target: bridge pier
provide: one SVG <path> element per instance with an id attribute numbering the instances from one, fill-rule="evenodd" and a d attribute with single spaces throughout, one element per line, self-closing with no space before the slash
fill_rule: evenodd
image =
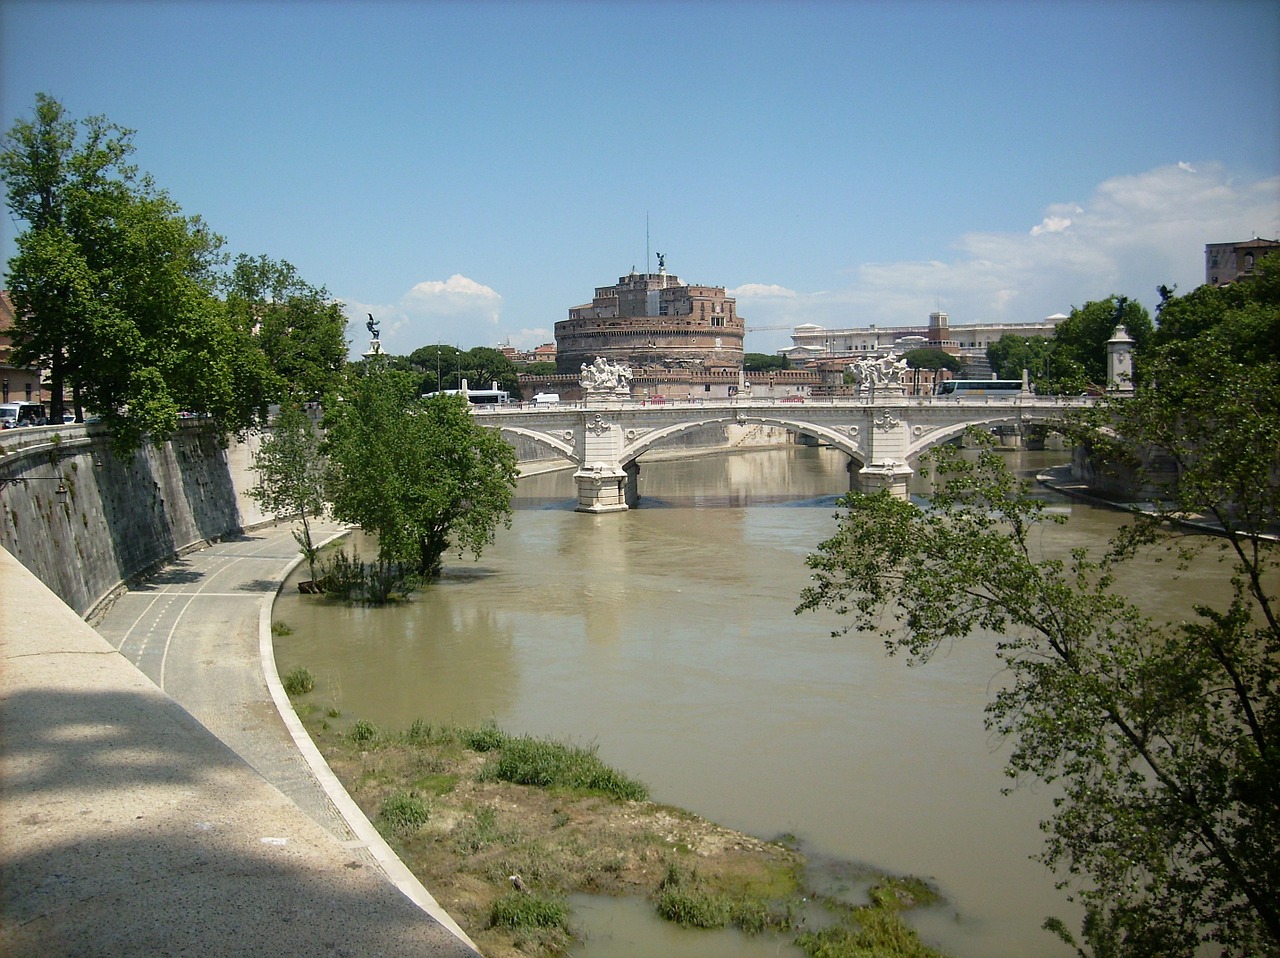
<path id="1" fill-rule="evenodd" d="M 851 480 L 851 489 L 870 494 L 886 489 L 890 491 L 896 498 L 905 499 L 909 498 L 909 484 L 914 471 L 906 463 L 893 460 L 859 466 L 855 460 L 851 460 L 849 465 Z"/>
<path id="2" fill-rule="evenodd" d="M 639 463 L 632 462 L 620 468 L 615 464 L 596 462 L 589 468 L 580 469 L 574 474 L 578 495 L 578 504 L 575 511 L 590 513 L 605 513 L 626 511 L 638 503 L 638 483 Z"/>

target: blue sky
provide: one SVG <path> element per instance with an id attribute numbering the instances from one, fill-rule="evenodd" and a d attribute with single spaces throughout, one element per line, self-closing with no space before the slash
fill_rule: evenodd
<path id="1" fill-rule="evenodd" d="M 432 343 L 533 346 L 553 339 L 553 323 L 632 268 L 656 270 L 656 251 L 683 281 L 729 288 L 749 326 L 918 324 L 939 307 L 955 322 L 1032 321 L 1117 292 L 1154 307 L 1161 282 L 1187 291 L 1202 282 L 1204 244 L 1280 234 L 1280 4 L 1270 0 L 1103 2 L 487 2 L 87 2 L 0 0 L 0 128 L 31 114 L 37 90 L 57 97 L 77 119 L 97 113 L 136 131 L 134 160 L 190 214 L 199 214 L 227 240 L 227 250 L 287 260 L 348 305 L 353 350 L 368 346 L 362 317 L 373 311 L 393 353 Z M 770 352 L 790 343 L 786 329 L 748 332 L 747 350 Z M 7 263 L 20 224 L 5 216 L 0 254 Z"/>

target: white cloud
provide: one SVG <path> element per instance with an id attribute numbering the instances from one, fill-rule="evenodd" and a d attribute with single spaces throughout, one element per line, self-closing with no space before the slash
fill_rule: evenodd
<path id="1" fill-rule="evenodd" d="M 1030 230 L 1031 236 L 1037 236 L 1043 233 L 1052 233 L 1063 232 L 1071 226 L 1072 221 L 1069 217 L 1050 216 L 1046 216 L 1042 222 Z"/>
<path id="2" fill-rule="evenodd" d="M 741 299 L 757 299 L 762 298 L 785 299 L 796 299 L 799 295 L 796 291 L 774 284 L 749 283 L 727 291 L 727 295 Z"/>
<path id="3" fill-rule="evenodd" d="M 955 256 L 945 261 L 862 263 L 854 271 L 856 282 L 840 290 L 810 293 L 750 282 L 738 287 L 739 309 L 750 327 L 811 322 L 825 327 L 922 324 L 936 308 L 948 312 L 953 323 L 988 321 L 1028 322 L 1116 293 L 1135 298 L 1152 310 L 1158 301 L 1157 286 L 1167 283 L 1187 292 L 1204 282 L 1204 244 L 1280 234 L 1280 176 L 1251 182 L 1238 181 L 1218 163 L 1180 163 L 1103 181 L 1086 199 L 1050 204 L 1038 226 L 1021 233 L 969 233 L 954 240 Z M 748 348 L 755 352 L 790 344 L 785 334 L 749 336 Z"/>

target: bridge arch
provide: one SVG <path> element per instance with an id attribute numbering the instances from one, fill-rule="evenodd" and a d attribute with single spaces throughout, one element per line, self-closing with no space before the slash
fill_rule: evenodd
<path id="1" fill-rule="evenodd" d="M 717 424 L 756 424 L 779 427 L 796 434 L 811 435 L 842 451 L 860 466 L 864 463 L 863 454 L 848 436 L 826 426 L 796 418 L 762 414 L 752 414 L 745 411 L 710 413 L 667 426 L 650 430 L 626 445 L 619 459 L 620 464 L 625 465 L 635 461 L 645 452 L 679 435 Z"/>
<path id="2" fill-rule="evenodd" d="M 569 438 L 565 439 L 543 430 L 537 430 L 519 426 L 499 423 L 497 427 L 501 433 L 524 438 L 551 450 L 578 465 L 582 465 L 575 446 L 572 430 L 567 433 Z"/>
<path id="3" fill-rule="evenodd" d="M 923 431 L 918 437 L 913 437 L 907 448 L 907 457 L 913 460 L 931 448 L 961 436 L 968 429 L 974 427 L 989 427 L 997 425 L 1021 425 L 1031 423 L 1050 423 L 1061 418 L 1059 413 L 1051 412 L 1040 412 L 1026 407 L 1014 409 L 992 407 L 961 422 L 954 422 Z"/>

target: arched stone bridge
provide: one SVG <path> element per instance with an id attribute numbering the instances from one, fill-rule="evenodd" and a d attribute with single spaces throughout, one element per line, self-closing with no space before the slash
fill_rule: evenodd
<path id="1" fill-rule="evenodd" d="M 644 452 L 682 433 L 721 423 L 762 424 L 812 436 L 848 454 L 852 481 L 868 491 L 885 487 L 905 498 L 912 470 L 907 462 L 929 447 L 950 440 L 968 427 L 1050 421 L 1093 401 L 1083 397 L 1039 397 L 1028 395 L 952 399 L 898 396 L 863 398 L 807 399 L 803 402 L 751 398 L 647 404 L 638 401 L 611 399 L 546 407 L 475 407 L 476 416 L 484 425 L 542 444 L 577 465 L 578 511 L 601 513 L 626 510 L 638 502 L 639 461 Z"/>

